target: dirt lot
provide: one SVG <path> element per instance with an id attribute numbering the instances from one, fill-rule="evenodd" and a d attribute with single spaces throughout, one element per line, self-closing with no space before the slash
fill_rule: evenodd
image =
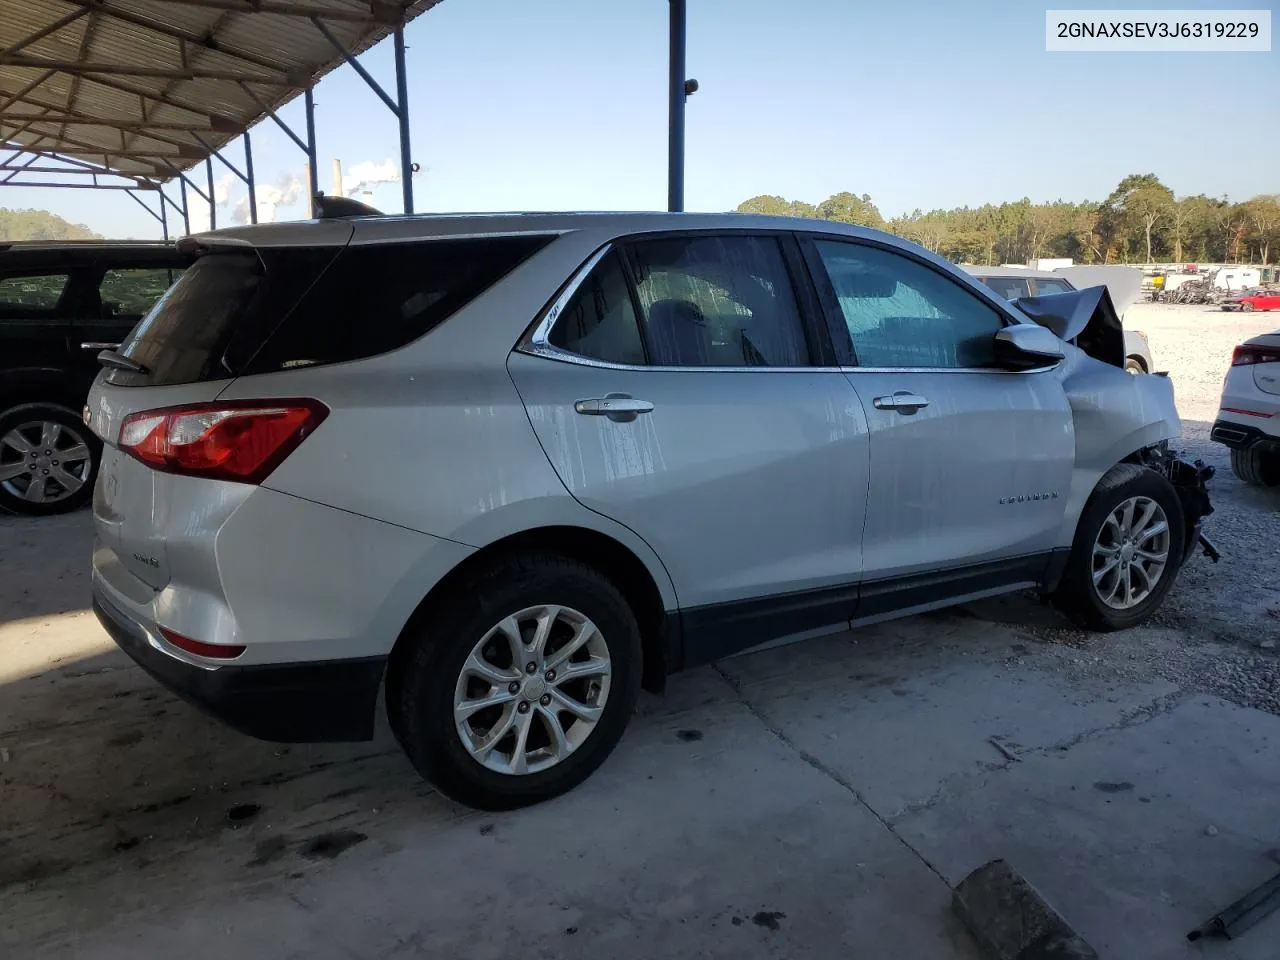
<path id="1" fill-rule="evenodd" d="M 1011 859 L 1107 958 L 1195 957 L 1184 933 L 1278 869 L 1280 774 L 1280 492 L 1244 489 L 1207 436 L 1233 344 L 1280 323 L 1280 318 L 1153 306 L 1131 312 L 1128 323 L 1148 332 L 1158 365 L 1171 371 L 1185 423 L 1185 450 L 1218 466 L 1210 530 L 1226 556 L 1218 566 L 1194 559 L 1155 625 L 1102 638 L 1079 633 L 1024 597 L 1009 598 L 739 658 L 674 678 L 664 698 L 648 698 L 614 758 L 584 787 L 550 805 L 497 817 L 452 806 L 417 779 L 383 730 L 371 745 L 288 748 L 252 741 L 218 727 L 158 688 L 112 648 L 87 609 L 88 515 L 38 521 L 0 520 L 0 957 L 368 958 L 451 957 L 975 957 L 971 944 L 947 912 L 949 887 L 991 856 Z M 1280 914 L 1237 941 L 1212 946 L 1218 958 L 1274 958 Z"/>

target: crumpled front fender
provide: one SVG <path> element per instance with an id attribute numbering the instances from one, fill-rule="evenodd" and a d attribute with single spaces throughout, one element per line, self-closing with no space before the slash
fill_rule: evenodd
<path id="1" fill-rule="evenodd" d="M 1120 368 L 1093 358 L 1071 344 L 1064 344 L 1065 359 L 1058 372 L 1073 415 L 1076 450 L 1075 463 L 1065 515 L 1062 543 L 1072 543 L 1076 525 L 1085 503 L 1103 475 L 1115 465 L 1138 451 L 1181 436 L 1181 423 L 1174 400 L 1173 384 L 1166 377 L 1155 375 L 1131 375 Z"/>

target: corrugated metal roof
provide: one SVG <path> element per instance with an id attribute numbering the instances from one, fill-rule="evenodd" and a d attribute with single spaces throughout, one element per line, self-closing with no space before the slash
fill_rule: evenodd
<path id="1" fill-rule="evenodd" d="M 249 128 L 297 96 L 344 60 L 312 20 L 317 17 L 352 54 L 363 52 L 440 0 L 0 0 L 0 147 L 46 157 L 71 157 L 123 176 L 151 183 L 164 182 L 191 168 Z"/>

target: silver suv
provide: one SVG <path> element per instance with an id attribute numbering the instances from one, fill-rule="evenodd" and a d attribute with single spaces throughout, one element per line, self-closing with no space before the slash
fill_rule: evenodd
<path id="1" fill-rule="evenodd" d="M 484 808 L 508 808 L 555 796 L 586 778 L 616 746 L 642 687 L 659 691 L 667 674 L 782 638 L 800 639 L 1010 591 L 1037 588 L 1079 622 L 1103 631 L 1137 625 L 1163 601 L 1209 510 L 1201 471 L 1166 450 L 1181 429 L 1167 378 L 1125 376 L 1114 314 L 1101 287 L 1064 298 L 1091 326 L 1066 317 L 1068 342 L 944 260 L 886 234 L 830 223 L 732 215 L 550 215 L 343 218 L 232 229 L 185 240 L 198 259 L 116 352 L 106 353 L 85 416 L 106 447 L 95 492 L 94 608 L 119 645 L 160 681 L 240 730 L 269 740 L 314 741 L 370 738 L 382 693 L 392 728 L 418 770 L 456 800 Z"/>

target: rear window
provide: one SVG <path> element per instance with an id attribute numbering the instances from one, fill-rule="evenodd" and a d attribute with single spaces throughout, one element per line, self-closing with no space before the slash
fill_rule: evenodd
<path id="1" fill-rule="evenodd" d="M 58 306 L 69 279 L 69 274 L 60 273 L 2 277 L 0 281 L 0 312 L 16 314 L 31 310 L 40 311 L 51 311 Z"/>
<path id="2" fill-rule="evenodd" d="M 220 252 L 204 255 L 155 305 L 120 351 L 148 369 L 146 375 L 110 368 L 105 379 L 118 385 L 172 385 L 361 359 L 394 350 L 426 334 L 552 240 L 545 236 L 510 236 L 332 248 L 267 248 L 254 252 Z"/>

